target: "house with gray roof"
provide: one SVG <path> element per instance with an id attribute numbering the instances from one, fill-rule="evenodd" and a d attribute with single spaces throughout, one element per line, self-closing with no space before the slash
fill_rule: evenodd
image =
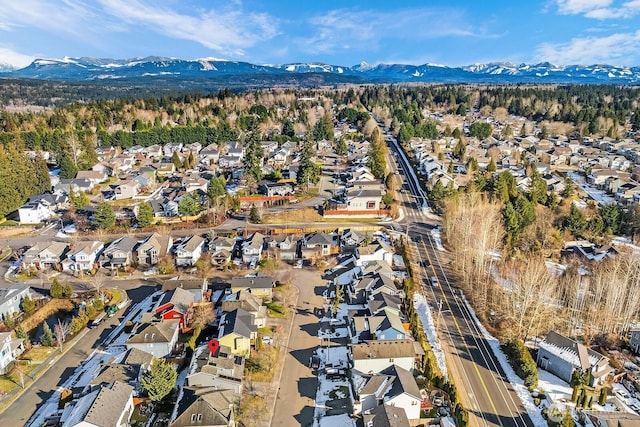
<path id="1" fill-rule="evenodd" d="M 182 267 L 193 266 L 201 257 L 205 241 L 203 237 L 199 235 L 195 235 L 188 238 L 177 246 L 175 253 L 176 253 L 176 265 Z"/>
<path id="2" fill-rule="evenodd" d="M 363 416 L 365 427 L 410 427 L 411 425 L 405 411 L 401 408 L 388 405 L 379 405 Z"/>
<path id="3" fill-rule="evenodd" d="M 231 292 L 234 293 L 242 291 L 246 291 L 257 297 L 270 301 L 272 297 L 273 288 L 275 284 L 273 277 L 264 275 L 266 276 L 232 277 L 231 286 Z"/>
<path id="4" fill-rule="evenodd" d="M 250 264 L 261 260 L 264 247 L 264 242 L 265 236 L 260 233 L 256 232 L 249 236 L 242 242 L 241 247 L 242 255 L 242 259 L 245 264 Z"/>
<path id="5" fill-rule="evenodd" d="M 111 385 L 106 386 L 94 387 L 90 392 L 76 400 L 73 404 L 67 407 L 64 412 L 60 423 L 62 427 L 128 427 L 134 409 L 133 400 L 133 387 L 128 384 L 120 382 L 116 382 Z"/>
<path id="6" fill-rule="evenodd" d="M 187 386 L 196 387 L 212 387 L 220 389 L 229 389 L 234 391 L 238 395 L 242 393 L 242 382 L 244 375 L 245 360 L 243 356 L 234 355 L 229 347 L 223 346 L 219 346 L 215 354 L 212 354 L 208 348 L 205 346 L 196 349 L 189 373 L 186 378 L 186 382 Z"/>
<path id="7" fill-rule="evenodd" d="M 228 347 L 233 354 L 246 357 L 250 354 L 251 344 L 257 337 L 257 328 L 254 324 L 253 316 L 249 313 L 242 309 L 238 308 L 230 312 L 226 312 L 221 316 L 218 337 L 219 343 Z"/>
<path id="8" fill-rule="evenodd" d="M 236 400 L 233 390 L 223 390 L 212 387 L 192 387 L 188 386 L 183 388 L 180 399 L 176 404 L 173 416 L 168 427 L 178 427 L 199 426 L 216 427 L 235 426 L 234 411 L 234 404 Z"/>
<path id="9" fill-rule="evenodd" d="M 85 271 L 91 271 L 95 266 L 98 259 L 99 255 L 104 248 L 104 244 L 99 241 L 80 241 L 73 244 L 66 255 L 66 258 L 61 263 L 63 271 L 70 271 L 74 272 Z"/>
<path id="10" fill-rule="evenodd" d="M 353 363 L 353 368 L 363 373 L 378 373 L 395 364 L 413 373 L 416 361 L 419 360 L 424 353 L 419 344 L 411 339 L 404 339 L 402 340 L 386 340 L 382 341 L 368 340 L 358 344 L 350 344 L 351 356 Z"/>
<path id="11" fill-rule="evenodd" d="M 173 244 L 173 238 L 169 235 L 163 236 L 156 232 L 146 238 L 135 247 L 136 259 L 139 266 L 143 268 L 157 265 L 160 259 L 168 255 L 170 249 Z"/>
<path id="12" fill-rule="evenodd" d="M 138 245 L 138 240 L 125 236 L 123 236 L 115 240 L 104 249 L 99 259 L 100 267 L 108 267 L 112 269 L 125 267 L 131 265 L 134 259 L 134 248 Z"/>
<path id="13" fill-rule="evenodd" d="M 608 375 L 613 371 L 606 356 L 588 348 L 583 344 L 561 335 L 554 331 L 550 331 L 547 335 L 544 340 L 539 343 L 539 347 L 537 359 L 537 363 L 541 368 L 550 372 L 568 383 L 570 382 L 574 371 L 578 370 L 589 374 L 589 385 L 594 386 L 604 383 Z"/>
<path id="14" fill-rule="evenodd" d="M 31 297 L 31 291 L 28 285 L 21 283 L 16 283 L 8 286 L 0 288 L 0 319 L 3 320 L 5 316 L 9 316 L 15 313 L 19 313 L 21 310 L 21 304 L 24 298 L 28 296 Z"/>
<path id="15" fill-rule="evenodd" d="M 51 268 L 55 269 L 59 268 L 68 251 L 68 245 L 62 242 L 45 241 L 41 242 L 38 242 L 33 246 L 25 251 L 23 255 L 22 268 L 31 268 L 42 269 Z"/>
<path id="16" fill-rule="evenodd" d="M 131 336 L 126 342 L 126 348 L 130 350 L 134 348 L 149 353 L 157 358 L 166 357 L 172 353 L 178 340 L 179 330 L 179 320 L 167 320 L 161 321 L 155 320 L 138 324 Z"/>

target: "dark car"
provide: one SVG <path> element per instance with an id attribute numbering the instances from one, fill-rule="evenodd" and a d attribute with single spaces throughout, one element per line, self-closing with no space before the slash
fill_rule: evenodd
<path id="1" fill-rule="evenodd" d="M 312 356 L 310 360 L 310 368 L 315 369 L 319 369 L 320 365 L 320 358 L 317 356 Z"/>

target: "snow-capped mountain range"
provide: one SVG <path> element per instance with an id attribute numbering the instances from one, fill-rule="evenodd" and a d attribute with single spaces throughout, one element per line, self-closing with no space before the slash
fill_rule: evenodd
<path id="1" fill-rule="evenodd" d="M 175 76 L 192 79 L 222 76 L 263 75 L 277 75 L 318 73 L 348 76 L 357 81 L 368 82 L 430 82 L 463 83 L 564 83 L 587 84 L 640 84 L 640 67 L 628 67 L 599 64 L 558 66 L 550 63 L 524 64 L 501 62 L 454 67 L 436 64 L 413 65 L 397 64 L 385 64 L 371 65 L 364 62 L 354 66 L 340 66 L 321 63 L 296 63 L 277 65 L 258 65 L 246 62 L 231 61 L 215 58 L 205 58 L 190 60 L 159 57 L 151 57 L 128 59 L 106 59 L 86 57 L 74 58 L 65 57 L 61 59 L 37 59 L 25 68 L 16 69 L 0 62 L 0 76 L 50 80 L 91 81 L 153 77 L 169 78 Z"/>

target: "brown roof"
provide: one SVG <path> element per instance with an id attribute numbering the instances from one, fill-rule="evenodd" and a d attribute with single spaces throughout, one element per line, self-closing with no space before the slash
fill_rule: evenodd
<path id="1" fill-rule="evenodd" d="M 376 359 L 393 358 L 412 357 L 416 356 L 414 345 L 414 341 L 410 339 L 405 339 L 403 340 L 364 341 L 362 344 L 352 344 L 351 347 L 353 360 Z"/>

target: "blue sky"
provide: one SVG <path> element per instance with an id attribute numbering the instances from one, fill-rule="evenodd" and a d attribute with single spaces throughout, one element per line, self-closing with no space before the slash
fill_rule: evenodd
<path id="1" fill-rule="evenodd" d="M 454 66 L 496 61 L 529 62 L 548 61 L 559 65 L 603 63 L 632 66 L 640 65 L 640 0 L 447 0 L 355 1 L 255 0 L 0 0 L 0 62 L 25 67 L 32 59 L 89 56 L 107 58 L 129 58 L 153 55 L 190 59 L 212 57 L 266 64 L 315 61 L 348 66 L 364 61 L 371 63 L 434 63 Z"/>

